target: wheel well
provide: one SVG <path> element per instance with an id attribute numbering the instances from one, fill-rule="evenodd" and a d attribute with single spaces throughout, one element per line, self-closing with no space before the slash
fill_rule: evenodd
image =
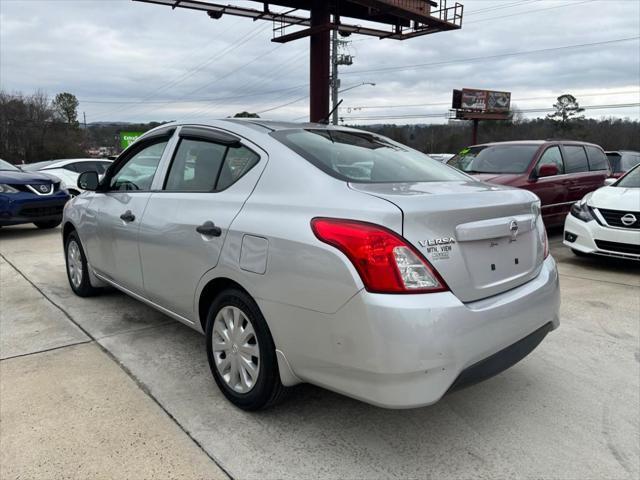
<path id="1" fill-rule="evenodd" d="M 208 311 L 211 304 L 220 293 L 225 290 L 231 288 L 235 288 L 243 291 L 248 294 L 249 294 L 240 284 L 230 279 L 222 277 L 210 281 L 201 292 L 199 300 L 198 309 L 199 317 L 202 329 L 204 332 L 206 329 L 206 323 Z"/>
<path id="2" fill-rule="evenodd" d="M 63 244 L 66 244 L 66 240 L 71 232 L 75 231 L 75 227 L 70 222 L 66 222 L 63 228 Z"/>

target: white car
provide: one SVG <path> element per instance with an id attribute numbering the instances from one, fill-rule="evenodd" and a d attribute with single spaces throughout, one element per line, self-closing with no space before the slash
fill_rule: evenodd
<path id="1" fill-rule="evenodd" d="M 638 165 L 612 184 L 601 188 L 586 195 L 583 199 L 572 206 L 570 213 L 566 218 L 564 230 L 564 244 L 571 248 L 576 255 L 593 254 L 636 260 L 640 261 L 640 165 Z"/>
<path id="2" fill-rule="evenodd" d="M 87 171 L 96 171 L 101 177 L 112 162 L 106 159 L 82 158 L 73 159 L 51 160 L 22 165 L 22 169 L 26 171 L 38 171 L 55 176 L 62 181 L 62 188 L 67 189 L 71 196 L 75 196 L 83 192 L 77 185 L 77 180 L 80 174 Z"/>

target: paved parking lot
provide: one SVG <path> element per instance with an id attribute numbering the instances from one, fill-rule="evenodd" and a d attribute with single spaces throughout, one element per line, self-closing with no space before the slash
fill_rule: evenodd
<path id="1" fill-rule="evenodd" d="M 26 226 L 0 229 L 0 356 L 1 478 L 43 478 L 112 476 L 116 478 L 289 478 L 476 478 L 637 479 L 640 473 L 640 362 L 639 339 L 640 309 L 640 268 L 629 263 L 577 258 L 561 245 L 559 233 L 552 236 L 552 252 L 560 264 L 562 296 L 561 328 L 549 335 L 539 348 L 513 368 L 482 384 L 451 394 L 433 407 L 401 411 L 382 410 L 311 386 L 296 387 L 285 404 L 262 413 L 246 413 L 231 406 L 218 391 L 210 375 L 201 335 L 114 290 L 89 300 L 73 296 L 66 279 L 59 229 L 47 232 Z"/>

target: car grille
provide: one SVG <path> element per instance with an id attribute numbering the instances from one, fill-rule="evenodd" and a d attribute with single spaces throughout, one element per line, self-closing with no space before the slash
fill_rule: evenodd
<path id="1" fill-rule="evenodd" d="M 62 215 L 64 204 L 50 205 L 32 205 L 28 204 L 23 207 L 19 210 L 18 216 L 22 216 L 32 218 L 50 216 L 58 215 Z"/>
<path id="2" fill-rule="evenodd" d="M 615 210 L 603 209 L 598 209 L 598 210 L 609 226 L 620 228 L 640 229 L 640 212 L 632 212 Z M 635 222 L 628 225 L 625 225 L 622 220 L 622 218 L 629 215 L 631 215 L 636 218 Z"/>
<path id="3" fill-rule="evenodd" d="M 626 254 L 640 255 L 640 245 L 631 244 L 599 240 L 595 240 L 596 245 L 599 249 Z"/>

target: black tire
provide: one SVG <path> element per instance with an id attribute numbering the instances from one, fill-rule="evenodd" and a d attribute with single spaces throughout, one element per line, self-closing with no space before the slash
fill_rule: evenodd
<path id="1" fill-rule="evenodd" d="M 279 373 L 274 343 L 266 322 L 254 300 L 246 292 L 236 289 L 228 289 L 220 293 L 211 305 L 207 316 L 206 331 L 206 345 L 209 364 L 214 378 L 219 388 L 228 400 L 236 406 L 244 410 L 253 411 L 267 408 L 281 402 L 287 390 L 282 384 Z M 259 366 L 258 377 L 253 386 L 247 393 L 238 393 L 223 379 L 215 363 L 213 347 L 213 331 L 215 318 L 220 310 L 228 306 L 236 307 L 241 310 L 253 327 L 259 346 Z"/>
<path id="2" fill-rule="evenodd" d="M 85 254 L 82 245 L 76 232 L 72 231 L 67 237 L 65 241 L 65 262 L 68 281 L 74 293 L 81 297 L 87 297 L 94 296 L 100 293 L 101 289 L 93 287 L 90 283 L 89 277 L 89 273 Z M 70 270 L 69 259 L 69 248 L 73 241 L 77 246 L 79 251 L 81 267 L 82 269 L 81 280 L 78 285 L 74 284 Z"/>
<path id="3" fill-rule="evenodd" d="M 42 229 L 51 229 L 56 227 L 60 225 L 62 220 L 63 219 L 58 219 L 60 220 L 53 220 L 37 222 L 33 222 L 37 228 Z"/>

